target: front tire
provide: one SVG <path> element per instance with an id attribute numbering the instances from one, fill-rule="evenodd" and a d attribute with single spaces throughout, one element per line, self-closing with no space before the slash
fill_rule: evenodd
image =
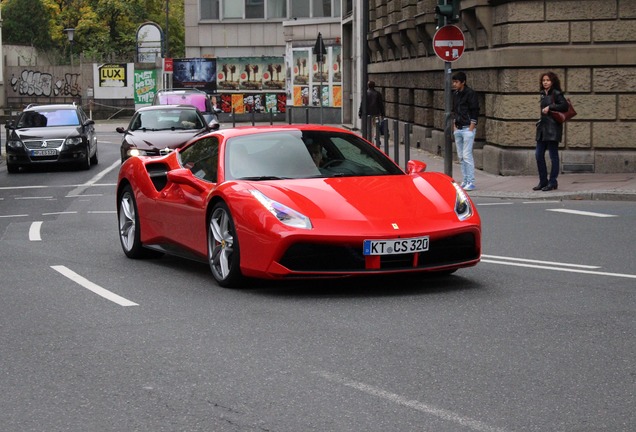
<path id="1" fill-rule="evenodd" d="M 243 277 L 240 270 L 240 249 L 234 223 L 227 205 L 222 202 L 218 202 L 213 208 L 208 219 L 208 261 L 213 275 L 218 284 L 223 287 L 238 287 L 243 280 Z"/>
<path id="2" fill-rule="evenodd" d="M 161 253 L 144 248 L 141 241 L 141 234 L 137 207 L 132 189 L 129 185 L 124 187 L 119 197 L 118 203 L 118 221 L 120 242 L 125 255 L 129 258 L 135 259 L 161 256 Z"/>
<path id="3" fill-rule="evenodd" d="M 87 170 L 89 170 L 91 165 L 90 148 L 90 146 L 87 146 L 85 155 L 84 159 L 80 162 L 80 169 Z"/>
<path id="4" fill-rule="evenodd" d="M 91 164 L 94 165 L 98 165 L 98 148 L 96 144 L 95 149 L 95 153 L 90 159 Z"/>

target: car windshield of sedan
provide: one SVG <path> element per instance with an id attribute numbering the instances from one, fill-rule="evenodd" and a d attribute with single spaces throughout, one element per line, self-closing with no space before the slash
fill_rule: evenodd
<path id="1" fill-rule="evenodd" d="M 80 122 L 77 113 L 74 109 L 54 109 L 56 110 L 26 111 L 22 114 L 17 126 L 19 128 L 32 128 L 58 126 L 79 126 Z"/>
<path id="2" fill-rule="evenodd" d="M 176 109 L 152 110 L 138 112 L 131 122 L 130 129 L 132 131 L 140 130 L 147 131 L 174 130 L 196 130 L 204 128 L 204 119 L 193 109 Z"/>
<path id="3" fill-rule="evenodd" d="M 357 136 L 346 132 L 341 133 L 320 131 L 279 131 L 235 137 L 228 140 L 225 153 L 226 173 L 228 179 L 266 180 L 311 178 L 318 177 L 371 176 L 404 174 L 401 170 L 380 151 Z"/>

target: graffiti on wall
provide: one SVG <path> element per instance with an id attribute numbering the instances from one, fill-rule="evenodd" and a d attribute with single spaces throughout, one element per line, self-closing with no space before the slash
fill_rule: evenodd
<path id="1" fill-rule="evenodd" d="M 22 96 L 34 96 L 55 97 L 59 96 L 66 97 L 73 97 L 81 95 L 81 86 L 79 82 L 80 74 L 76 73 L 66 73 L 63 78 L 56 79 L 49 73 L 30 70 L 23 70 L 19 77 L 11 76 L 10 84 L 13 90 Z"/>

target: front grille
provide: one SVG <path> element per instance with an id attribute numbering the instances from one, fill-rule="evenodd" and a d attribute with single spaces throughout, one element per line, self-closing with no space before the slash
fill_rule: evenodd
<path id="1" fill-rule="evenodd" d="M 24 145 L 29 149 L 35 149 L 52 148 L 59 149 L 62 145 L 65 139 L 53 139 L 49 140 L 36 140 L 24 141 Z M 42 146 L 44 142 L 46 142 L 46 146 Z"/>
<path id="2" fill-rule="evenodd" d="M 293 271 L 308 272 L 360 272 L 365 271 L 365 258 L 362 252 L 362 244 L 355 246 L 320 244 L 312 243 L 299 243 L 291 246 L 285 253 L 280 262 L 284 266 Z M 472 261 L 478 258 L 478 252 L 475 237 L 471 232 L 462 234 L 431 240 L 428 251 L 419 253 L 417 268 L 422 269 L 432 268 Z M 406 270 L 414 268 L 414 253 L 381 256 L 380 270 Z"/>

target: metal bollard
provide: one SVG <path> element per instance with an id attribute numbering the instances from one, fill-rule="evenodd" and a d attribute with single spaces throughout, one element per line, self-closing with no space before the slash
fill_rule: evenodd
<path id="1" fill-rule="evenodd" d="M 308 124 L 309 124 L 309 108 L 305 108 L 305 123 Z"/>
<path id="2" fill-rule="evenodd" d="M 251 111 L 252 125 L 253 126 L 255 126 L 255 107 L 252 107 Z"/>
<path id="3" fill-rule="evenodd" d="M 232 108 L 231 117 L 232 115 L 232 122 L 233 128 L 236 127 L 236 115 L 235 110 L 236 109 Z"/>
<path id="4" fill-rule="evenodd" d="M 388 131 L 389 126 L 388 119 L 383 119 L 384 137 L 384 151 L 387 155 L 389 152 L 389 129 Z"/>
<path id="5" fill-rule="evenodd" d="M 400 164 L 399 159 L 400 161 L 399 152 L 399 148 L 400 144 L 399 139 L 399 124 L 398 120 L 394 120 L 394 126 L 393 124 L 394 134 L 394 162 L 398 165 Z"/>
<path id="6" fill-rule="evenodd" d="M 271 109 L 270 110 L 270 125 L 273 125 L 274 123 L 274 112 L 273 108 Z"/>
<path id="7" fill-rule="evenodd" d="M 410 159 L 410 126 L 412 126 L 408 123 L 404 123 L 404 138 L 405 152 L 404 150 L 405 158 L 405 163 L 404 168 L 406 171 L 407 167 L 407 164 Z"/>

